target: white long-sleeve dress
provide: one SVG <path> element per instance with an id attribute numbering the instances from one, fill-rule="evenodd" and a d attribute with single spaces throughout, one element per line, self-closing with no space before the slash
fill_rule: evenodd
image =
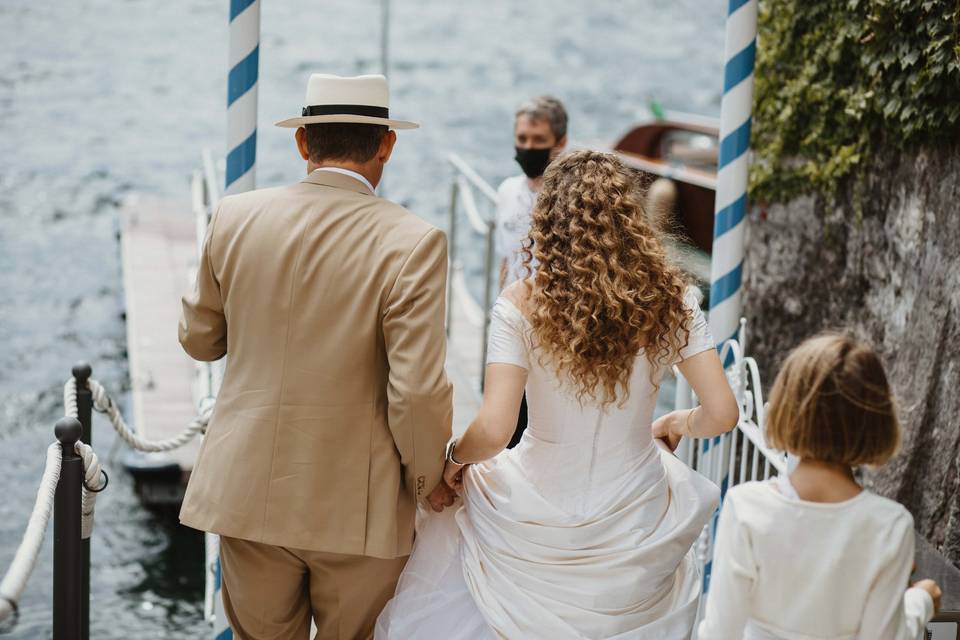
<path id="1" fill-rule="evenodd" d="M 933 603 L 927 591 L 907 588 L 914 558 L 913 518 L 902 505 L 867 491 L 840 503 L 822 503 L 800 500 L 786 475 L 767 481 L 746 483 L 728 491 L 719 520 L 706 614 L 697 631 L 699 640 L 916 640 L 933 614 Z"/>
<path id="2" fill-rule="evenodd" d="M 488 361 L 515 365 L 528 370 L 529 425 L 519 445 L 484 463 L 469 466 L 464 475 L 464 507 L 421 517 L 415 548 L 393 598 L 377 622 L 377 640 L 583 639 L 678 640 L 690 637 L 698 606 L 702 580 L 690 549 L 716 506 L 720 494 L 717 487 L 653 443 L 650 427 L 657 394 L 647 359 L 639 355 L 630 382 L 630 395 L 623 407 L 581 406 L 551 368 L 541 366 L 533 350 L 527 319 L 503 297 L 493 307 Z M 687 298 L 695 319 L 689 341 L 678 357 L 688 357 L 715 346 L 695 300 Z M 657 370 L 652 375 L 657 382 L 664 372 Z"/>

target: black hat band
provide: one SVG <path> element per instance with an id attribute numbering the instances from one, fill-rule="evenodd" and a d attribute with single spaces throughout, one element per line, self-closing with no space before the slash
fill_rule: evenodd
<path id="1" fill-rule="evenodd" d="M 385 107 L 362 105 L 316 105 L 302 108 L 302 116 L 347 115 L 364 116 L 382 118 L 386 119 L 389 118 L 389 109 Z"/>

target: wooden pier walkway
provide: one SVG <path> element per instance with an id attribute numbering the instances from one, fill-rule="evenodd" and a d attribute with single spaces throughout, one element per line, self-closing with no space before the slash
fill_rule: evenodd
<path id="1" fill-rule="evenodd" d="M 128 349 L 132 396 L 131 428 L 148 440 L 162 440 L 179 434 L 196 414 L 195 382 L 197 375 L 196 365 L 179 345 L 177 334 L 181 296 L 191 287 L 197 262 L 196 223 L 188 202 L 135 197 L 125 204 L 120 215 L 122 265 L 126 307 Z M 453 315 L 453 337 L 448 347 L 447 370 L 454 388 L 454 433 L 460 435 L 479 409 L 481 331 L 469 323 L 465 315 L 455 308 Z M 148 503 L 178 503 L 201 444 L 198 437 L 182 448 L 163 454 L 147 454 L 152 463 L 172 462 L 180 467 L 181 477 L 177 487 L 158 486 L 147 479 L 138 483 L 141 497 Z"/>
<path id="2" fill-rule="evenodd" d="M 122 267 L 126 307 L 128 352 L 132 397 L 131 428 L 143 438 L 154 441 L 170 438 L 181 432 L 196 415 L 193 387 L 197 368 L 179 345 L 177 328 L 180 311 L 180 298 L 188 286 L 196 260 L 196 237 L 189 202 L 167 201 L 138 196 L 127 202 L 120 213 Z M 186 481 L 199 449 L 199 437 L 169 453 L 146 455 L 155 462 L 168 460 L 179 465 L 182 471 L 182 484 Z M 178 501 L 177 492 L 161 491 L 163 498 L 146 487 L 148 493 L 140 492 L 148 501 L 167 502 Z"/>
<path id="3" fill-rule="evenodd" d="M 452 307 L 450 336 L 448 340 L 446 369 L 454 389 L 454 405 L 453 432 L 455 437 L 460 437 L 479 410 L 482 396 L 480 391 L 482 336 L 482 329 L 473 325 L 455 300 Z"/>

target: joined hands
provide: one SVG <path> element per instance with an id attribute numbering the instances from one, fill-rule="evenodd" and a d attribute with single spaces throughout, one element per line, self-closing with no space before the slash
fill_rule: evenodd
<path id="1" fill-rule="evenodd" d="M 453 505 L 456 499 L 462 491 L 463 487 L 463 482 L 462 477 L 463 471 L 467 465 L 458 465 L 451 462 L 447 462 L 444 469 L 443 478 L 428 496 L 427 500 L 431 508 L 436 512 L 442 512 L 445 508 Z"/>

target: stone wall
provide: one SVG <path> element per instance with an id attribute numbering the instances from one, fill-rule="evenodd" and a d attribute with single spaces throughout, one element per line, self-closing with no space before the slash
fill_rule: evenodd
<path id="1" fill-rule="evenodd" d="M 871 172 L 860 195 L 861 213 L 856 213 L 849 193 L 832 207 L 812 196 L 751 213 L 748 227 L 745 306 L 749 323 L 748 352 L 757 358 L 768 388 L 785 354 L 806 337 L 825 329 L 848 329 L 875 345 L 881 352 L 896 392 L 904 434 L 902 451 L 890 464 L 866 474 L 869 487 L 902 503 L 914 514 L 917 530 L 954 564 L 960 567 L 960 146 L 888 158 Z"/>

